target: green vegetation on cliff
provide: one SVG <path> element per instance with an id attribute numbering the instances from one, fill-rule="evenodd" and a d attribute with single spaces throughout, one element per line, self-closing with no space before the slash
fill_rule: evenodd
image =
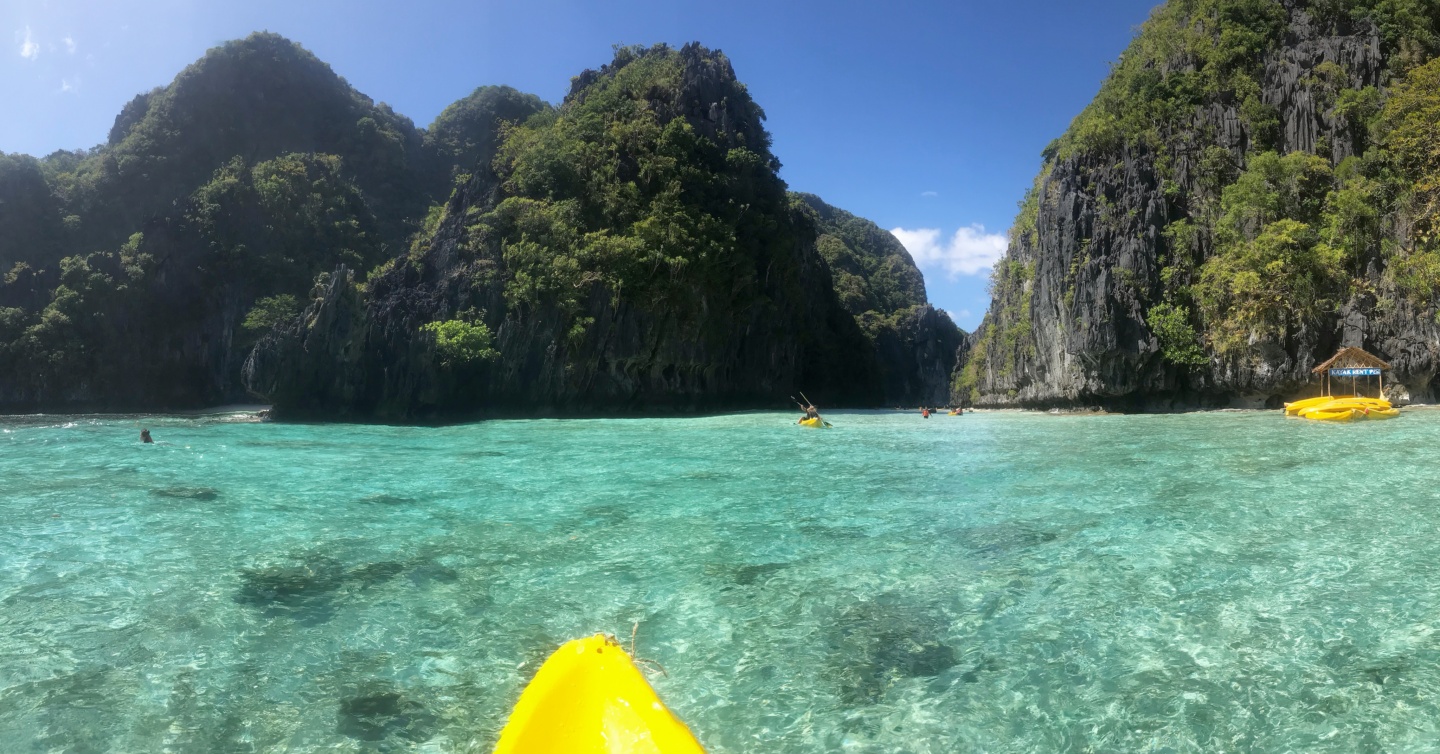
<path id="1" fill-rule="evenodd" d="M 894 235 L 869 220 L 832 206 L 813 194 L 791 193 L 791 205 L 815 226 L 817 250 L 827 263 L 840 304 L 852 315 L 879 355 L 887 405 L 946 404 L 950 402 L 949 377 L 963 335 L 947 314 L 934 309 L 928 304 L 923 277 L 907 250 Z M 939 379 L 917 380 L 916 374 L 933 371 Z"/>
<path id="2" fill-rule="evenodd" d="M 522 123 L 537 113 L 547 111 L 551 107 L 534 95 L 524 93 L 507 86 L 481 86 L 466 97 L 446 107 L 425 132 L 424 144 L 437 162 L 436 178 L 445 180 L 444 190 L 455 177 L 481 169 L 488 170 L 502 137 L 501 123 Z"/>
<path id="3" fill-rule="evenodd" d="M 1440 125 L 1440 58 L 1415 67 L 1400 78 L 1365 124 L 1372 147 L 1362 155 L 1349 157 L 1333 168 L 1331 161 L 1315 154 L 1262 152 L 1251 157 L 1245 170 L 1222 192 L 1217 217 L 1205 228 L 1212 234 L 1213 254 L 1203 265 L 1194 290 L 1215 351 L 1222 354 L 1241 351 L 1252 336 L 1276 339 L 1297 322 L 1313 326 L 1359 292 L 1373 292 L 1382 298 L 1400 296 L 1422 306 L 1435 307 L 1440 274 L 1440 242 L 1435 233 L 1435 214 L 1440 205 Z M 1367 268 L 1374 264 L 1385 271 L 1380 280 L 1367 279 Z"/>
<path id="4" fill-rule="evenodd" d="M 959 338 L 936 337 L 941 317 L 926 306 L 920 275 L 898 241 L 869 222 L 788 195 L 758 107 L 723 54 L 694 43 L 683 46 L 619 47 L 610 63 L 575 77 L 564 102 L 505 129 L 488 166 L 477 166 L 447 203 L 432 210 L 404 256 L 375 268 L 360 289 L 338 282 L 299 324 L 260 343 L 247 365 L 247 383 L 289 415 L 405 418 L 545 411 L 689 410 L 770 405 L 799 388 L 830 405 L 878 405 L 893 371 L 905 387 L 938 382 L 942 396 Z M 868 338 L 857 319 L 912 311 L 914 322 L 877 329 L 904 347 L 887 350 L 884 334 Z M 837 287 L 833 274 L 844 254 L 853 265 Z M 890 352 L 909 349 L 890 369 L 881 365 Z"/>
<path id="5" fill-rule="evenodd" d="M 520 403 L 528 389 L 611 390 L 604 399 L 623 404 L 648 384 L 655 402 L 752 404 L 793 383 L 839 401 L 874 402 L 879 392 L 878 342 L 894 333 L 931 363 L 956 344 L 939 336 L 917 269 L 890 235 L 850 215 L 827 229 L 817 251 L 815 213 L 791 202 L 763 124 L 764 115 L 721 53 L 698 46 L 619 47 L 609 65 L 580 75 L 560 108 L 507 87 L 482 86 L 441 113 L 427 131 L 357 91 L 302 47 L 268 32 L 216 47 L 165 86 L 127 103 L 103 146 L 38 158 L 0 154 L 0 204 L 15 211 L 0 212 L 0 372 L 19 376 L 0 385 L 0 406 L 31 409 L 179 407 L 243 399 L 242 364 L 256 345 L 324 322 L 343 331 L 347 348 L 375 305 L 375 327 L 404 347 L 384 352 L 371 386 L 402 372 L 426 401 L 484 399 L 473 387 L 495 375 Z M 846 269 L 841 291 L 856 307 L 842 308 L 825 258 Z M 326 300 L 352 307 L 342 319 L 317 315 Z M 343 350 L 330 361 L 382 357 Z M 897 370 L 924 382 L 914 364 Z M 539 380 L 539 364 L 559 372 Z"/>
<path id="6" fill-rule="evenodd" d="M 955 385 L 970 395 L 1002 395 L 1025 382 L 1012 377 L 1021 365 L 1033 374 L 1034 327 L 1065 331 L 1045 339 L 1076 350 L 1047 356 L 1049 369 L 1125 360 L 1136 337 L 1153 336 L 1153 352 L 1176 378 L 1153 377 L 1150 383 L 1184 387 L 1184 376 L 1229 365 L 1257 365 L 1284 352 L 1297 365 L 1332 347 L 1341 311 L 1357 311 L 1371 319 L 1397 312 L 1401 302 L 1429 320 L 1440 305 L 1440 125 L 1440 0 L 1171 0 L 1153 11 L 1090 103 L 1043 153 L 1043 167 L 1015 222 L 1008 262 L 1001 262 L 992 281 L 994 303 Z M 1027 297 L 1033 282 L 1009 268 L 1023 260 L 1058 278 L 1063 295 L 1036 312 Z M 1062 377 L 1103 393 L 1113 380 L 1093 372 Z M 1265 382 L 1251 366 L 1241 366 L 1252 388 Z M 1076 303 L 1077 277 L 1083 277 L 1090 301 Z M 1114 370 L 1134 375 L 1144 364 L 1139 362 Z M 1039 370 L 1038 379 L 1056 381 L 1063 376 Z M 1064 389 L 1039 390 L 1053 401 Z M 1140 334 L 1123 329 L 1138 321 Z"/>
<path id="7" fill-rule="evenodd" d="M 1065 134 L 1045 150 L 1047 160 L 1141 144 L 1162 152 L 1183 141 L 1205 136 L 1191 132 L 1196 109 L 1216 100 L 1235 103 L 1253 135 L 1251 149 L 1272 149 L 1278 144 L 1279 113 L 1263 100 L 1260 84 L 1265 55 L 1282 45 L 1287 22 L 1286 7 L 1276 0 L 1171 0 L 1157 7 L 1111 70 L 1095 99 L 1076 117 Z M 1433 0 L 1317 0 L 1305 8 L 1312 22 L 1328 30 L 1350 29 L 1359 24 L 1372 24 L 1379 31 L 1392 67 L 1400 73 L 1440 52 L 1440 4 Z M 1368 94 L 1342 87 L 1328 94 L 1343 111 L 1359 107 Z M 1316 70 L 1320 77 L 1335 70 Z"/>
<path id="8" fill-rule="evenodd" d="M 813 194 L 791 193 L 792 201 L 817 225 L 817 247 L 829 266 L 842 304 L 856 317 L 871 313 L 878 316 L 890 315 L 927 303 L 923 276 L 899 240 L 873 222 L 832 206 Z"/>
<path id="9" fill-rule="evenodd" d="M 115 236 L 169 210 L 209 180 L 214 170 L 237 157 L 249 165 L 290 153 L 322 152 L 340 158 L 347 176 L 363 187 L 381 210 L 376 217 L 391 237 L 403 237 L 409 223 L 426 204 L 421 187 L 421 135 L 409 119 L 359 93 L 314 55 L 276 34 L 258 33 L 213 49 L 179 74 L 171 85 L 135 97 L 117 119 L 108 143 L 56 176 L 56 187 L 81 223 L 83 240 L 102 247 L 114 242 Z"/>
<path id="10" fill-rule="evenodd" d="M 495 161 L 501 199 L 468 222 L 470 248 L 496 248 L 508 273 L 504 291 L 509 308 L 555 305 L 577 320 L 593 286 L 635 305 L 697 311 L 706 301 L 691 294 L 716 282 L 752 279 L 755 260 L 773 257 L 796 238 L 767 138 L 746 139 L 744 134 L 707 133 L 670 111 L 684 99 L 682 52 L 662 46 L 653 48 L 621 48 L 607 70 L 554 113 L 537 117 L 507 133 Z M 729 103 L 757 121 L 762 115 L 738 82 L 725 94 Z"/>
<path id="11" fill-rule="evenodd" d="M 384 252 L 374 218 L 361 190 L 345 176 L 339 157 L 328 155 L 286 155 L 247 168 L 237 157 L 215 173 L 212 179 L 193 193 L 185 216 L 189 230 L 204 243 L 205 253 L 199 262 L 207 273 L 232 281 L 243 281 L 255 291 L 303 294 L 317 274 L 333 269 L 338 263 L 362 270 L 379 262 Z"/>
<path id="12" fill-rule="evenodd" d="M 89 406 L 188 405 L 241 398 L 238 366 L 258 336 L 293 317 L 318 276 L 341 264 L 367 270 L 404 247 L 429 208 L 447 197 L 454 177 L 489 159 L 506 120 L 526 118 L 547 107 L 535 97 L 501 87 L 485 87 L 443 112 L 429 132 L 356 91 L 308 51 L 276 34 L 261 33 L 214 48 L 167 86 L 135 97 L 118 116 L 107 143 L 90 150 L 57 152 L 42 159 L 0 153 L 0 285 L 0 370 L 20 376 L 0 386 L 0 403 L 21 406 Z"/>
<path id="13" fill-rule="evenodd" d="M 443 367 L 460 368 L 496 358 L 499 354 L 492 346 L 492 334 L 477 312 L 472 310 L 463 313 L 461 318 L 427 323 L 420 330 L 434 338 L 436 355 Z"/>

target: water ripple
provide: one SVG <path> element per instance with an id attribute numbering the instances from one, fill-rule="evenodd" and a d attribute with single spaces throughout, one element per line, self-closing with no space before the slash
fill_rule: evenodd
<path id="1" fill-rule="evenodd" d="M 32 751 L 486 751 L 538 662 L 567 638 L 640 625 L 638 652 L 668 669 L 654 685 L 712 752 L 1431 751 L 1440 732 L 1440 469 L 1430 463 L 1440 412 L 1416 412 L 1392 422 L 1330 428 L 1264 413 L 1080 417 L 995 413 L 958 418 L 838 412 L 830 432 L 799 430 L 788 415 L 750 414 L 681 420 L 514 421 L 442 428 L 282 425 L 199 417 L 3 417 L 0 428 L 0 738 Z M 142 422 L 160 444 L 135 442 Z"/>

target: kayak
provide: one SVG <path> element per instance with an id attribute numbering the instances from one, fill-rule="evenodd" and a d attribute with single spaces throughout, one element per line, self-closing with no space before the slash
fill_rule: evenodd
<path id="1" fill-rule="evenodd" d="M 1353 409 L 1361 411 L 1379 411 L 1389 410 L 1393 408 L 1389 402 L 1383 399 L 1346 396 L 1347 397 L 1332 398 L 1327 401 L 1317 403 L 1312 399 L 1305 401 L 1308 405 L 1300 406 L 1297 410 L 1293 410 L 1296 404 L 1289 404 L 1286 410 L 1288 415 L 1312 418 L 1318 413 L 1334 412 L 1346 409 Z"/>
<path id="2" fill-rule="evenodd" d="M 1390 407 L 1388 403 L 1379 404 L 1375 403 L 1361 404 L 1350 399 L 1303 410 L 1300 415 L 1308 419 L 1327 421 L 1376 420 L 1397 418 L 1400 414 L 1399 409 Z"/>
<path id="3" fill-rule="evenodd" d="M 1322 396 L 1291 402 L 1285 404 L 1285 410 L 1287 415 L 1298 415 L 1302 410 L 1315 407 L 1331 401 L 1345 399 L 1355 398 L 1356 397 L 1348 394 L 1343 396 Z"/>
<path id="4" fill-rule="evenodd" d="M 494 754 L 705 754 L 688 728 L 663 705 L 629 655 L 612 636 L 599 635 L 567 642 L 550 656 L 524 690 L 502 731 Z"/>
<path id="5" fill-rule="evenodd" d="M 948 415 L 952 416 L 956 416 L 960 415 L 960 412 L 956 410 L 952 410 L 948 412 Z"/>
<path id="6" fill-rule="evenodd" d="M 814 428 L 823 428 L 826 426 L 822 419 L 818 418 L 807 418 L 799 421 L 798 423 L 802 426 Z"/>

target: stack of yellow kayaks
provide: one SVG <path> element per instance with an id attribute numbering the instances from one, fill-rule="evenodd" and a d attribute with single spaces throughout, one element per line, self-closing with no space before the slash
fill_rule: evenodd
<path id="1" fill-rule="evenodd" d="M 702 748 L 684 724 L 663 705 L 629 655 L 613 638 L 601 634 L 568 642 L 550 656 L 524 690 L 500 736 L 495 754 L 703 754 Z"/>
<path id="2" fill-rule="evenodd" d="M 814 428 L 823 428 L 827 426 L 822 419 L 817 417 L 813 418 L 801 419 L 798 423 L 802 426 Z"/>
<path id="3" fill-rule="evenodd" d="M 1357 397 L 1352 395 L 1344 395 L 1342 396 L 1322 396 L 1291 402 L 1285 404 L 1285 411 L 1287 416 L 1297 416 L 1302 411 L 1333 401 L 1345 399 L 1351 399 Z"/>
<path id="4" fill-rule="evenodd" d="M 1394 418 L 1399 415 L 1399 410 L 1383 399 L 1352 396 L 1323 396 L 1286 404 L 1286 415 L 1322 421 L 1341 421 L 1375 420 Z"/>

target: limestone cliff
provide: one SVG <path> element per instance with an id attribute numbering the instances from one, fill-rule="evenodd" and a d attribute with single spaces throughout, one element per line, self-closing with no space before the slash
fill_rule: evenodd
<path id="1" fill-rule="evenodd" d="M 247 385 L 283 415 L 405 420 L 486 415 L 691 411 L 781 405 L 800 388 L 825 405 L 879 403 L 881 392 L 876 354 L 850 314 L 840 306 L 810 218 L 790 206 L 756 106 L 722 54 L 690 44 L 684 48 L 622 48 L 611 65 L 578 76 L 559 111 L 510 132 L 490 170 L 481 169 L 451 199 L 432 235 L 361 283 L 345 268 L 329 277 L 299 321 L 259 343 L 246 366 Z"/>
<path id="2" fill-rule="evenodd" d="M 929 305 L 922 274 L 900 241 L 874 223 L 828 204 L 813 194 L 796 193 L 792 196 L 813 219 L 818 230 L 817 247 L 829 266 L 842 305 L 854 316 L 876 349 L 881 371 L 885 406 L 948 405 L 950 398 L 950 377 L 956 362 L 956 350 L 964 335 L 946 313 Z"/>
<path id="3" fill-rule="evenodd" d="M 983 405 L 1054 406 L 1092 405 L 1128 409 L 1270 404 L 1308 388 L 1310 368 L 1342 345 L 1361 345 L 1395 364 L 1395 397 L 1434 400 L 1440 359 L 1431 240 L 1415 231 L 1418 180 L 1396 143 L 1405 113 L 1395 113 L 1393 91 L 1423 89 L 1416 83 L 1437 48 L 1436 2 L 1335 4 L 1276 1 L 1196 0 L 1159 7 L 1113 70 L 1095 101 L 1044 154 L 1044 166 L 1015 223 L 1008 252 L 993 274 L 993 305 L 972 337 L 955 381 L 957 397 Z"/>
<path id="4" fill-rule="evenodd" d="M 0 154 L 0 376 L 0 411 L 177 409 L 246 400 L 239 370 L 260 332 L 294 310 L 318 273 L 342 264 L 368 270 L 402 249 L 430 206 L 450 195 L 453 180 L 492 158 L 501 125 L 546 109 L 539 99 L 504 87 L 485 87 L 447 109 L 428 132 L 357 91 L 309 52 L 279 35 L 260 33 L 214 48 L 167 86 L 135 97 L 117 117 L 107 143 L 92 150 L 57 152 L 40 159 Z"/>

